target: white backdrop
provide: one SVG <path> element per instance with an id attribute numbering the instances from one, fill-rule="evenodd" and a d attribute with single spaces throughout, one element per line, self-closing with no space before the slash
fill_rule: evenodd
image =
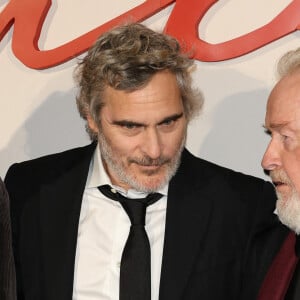
<path id="1" fill-rule="evenodd" d="M 260 161 L 268 141 L 262 127 L 267 97 L 275 81 L 275 65 L 279 57 L 286 51 L 300 47 L 300 32 L 295 32 L 260 49 L 241 57 L 221 62 L 208 63 L 196 61 L 197 68 L 194 74 L 194 84 L 201 89 L 205 97 L 205 105 L 201 115 L 191 123 L 186 147 L 195 155 L 242 172 L 265 178 L 264 174 L 260 166 Z M 0 42 L 0 77 L 1 81 L 0 96 L 0 176 L 4 177 L 8 167 L 13 163 L 87 144 L 89 140 L 85 131 L 83 122 L 78 116 L 75 103 L 75 91 L 72 72 L 76 64 L 76 59 L 56 67 L 44 70 L 33 70 L 23 65 L 12 53 L 11 44 L 13 27 Z M 109 0 L 58 0 L 53 1 L 41 34 L 39 45 L 40 49 L 51 49 L 87 32 L 144 1 L 134 0 Z M 231 39 L 266 24 L 293 1 L 281 0 L 219 0 L 208 12 L 199 26 L 199 32 L 202 38 L 211 43 L 217 43 Z M 173 4 L 143 23 L 156 30 L 162 30 L 173 8 Z M 9 1 L 0 1 L 0 13 Z"/>

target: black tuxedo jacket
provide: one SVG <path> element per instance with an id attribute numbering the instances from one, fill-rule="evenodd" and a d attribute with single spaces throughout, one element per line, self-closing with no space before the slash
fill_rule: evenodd
<path id="1" fill-rule="evenodd" d="M 180 167 L 170 182 L 167 207 L 165 236 L 160 286 L 160 300 L 182 300 L 255 299 L 261 283 L 273 257 L 286 234 L 273 214 L 275 198 L 272 186 L 262 180 L 223 168 L 195 157 L 184 149 Z M 81 204 L 91 158 L 95 148 L 94 144 L 14 165 L 9 170 L 5 180 L 11 199 L 14 252 L 16 264 L 18 292 L 19 300 L 72 300 L 74 266 L 78 226 Z"/>
<path id="2" fill-rule="evenodd" d="M 16 300 L 16 284 L 14 263 L 12 250 L 11 229 L 9 209 L 9 198 L 1 178 L 0 179 L 0 300 Z"/>

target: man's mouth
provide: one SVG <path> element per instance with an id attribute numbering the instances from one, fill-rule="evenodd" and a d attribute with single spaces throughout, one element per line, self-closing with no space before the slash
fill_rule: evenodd
<path id="1" fill-rule="evenodd" d="M 286 182 L 276 180 L 272 182 L 274 183 L 273 184 L 277 192 L 285 193 L 288 192 L 290 187 Z"/>
<path id="2" fill-rule="evenodd" d="M 157 168 L 162 166 L 170 162 L 170 160 L 164 157 L 161 157 L 157 159 L 152 159 L 148 157 L 145 157 L 141 159 L 129 159 L 128 163 L 133 163 L 143 167 L 150 167 Z"/>
<path id="3" fill-rule="evenodd" d="M 272 180 L 272 182 L 277 192 L 281 194 L 285 194 L 290 193 L 290 192 L 293 188 L 293 185 L 286 173 L 282 170 L 278 170 L 280 171 L 271 171 L 270 175 Z"/>
<path id="4" fill-rule="evenodd" d="M 148 165 L 142 164 L 138 164 L 140 167 L 145 168 L 154 169 L 162 167 L 160 166 L 162 165 L 152 165 L 154 164 Z"/>
<path id="5" fill-rule="evenodd" d="M 161 164 L 157 165 L 159 164 L 151 164 L 147 165 L 143 164 L 142 165 L 138 164 L 138 166 L 141 172 L 142 172 L 148 175 L 154 175 L 159 173 L 160 172 L 161 172 L 162 165 Z"/>
<path id="6" fill-rule="evenodd" d="M 285 183 L 280 181 L 273 181 L 273 185 L 276 187 L 278 187 L 284 185 L 285 185 Z"/>

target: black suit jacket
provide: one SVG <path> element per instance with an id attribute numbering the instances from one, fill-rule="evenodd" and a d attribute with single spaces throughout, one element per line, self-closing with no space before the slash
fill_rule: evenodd
<path id="1" fill-rule="evenodd" d="M 4 185 L 0 177 L 0 300 L 16 300 L 16 284 L 14 262 L 12 249 L 11 228 L 9 208 L 9 199 Z"/>
<path id="2" fill-rule="evenodd" d="M 262 180 L 223 168 L 195 157 L 184 149 L 180 167 L 170 183 L 169 188 L 163 256 L 160 286 L 160 300 L 174 300 L 255 299 L 259 286 L 272 259 L 286 233 L 281 227 L 273 214 L 275 198 L 272 186 Z M 95 148 L 93 144 L 86 147 L 79 148 L 14 165 L 9 169 L 5 181 L 12 201 L 12 222 L 14 247 L 17 270 L 18 299 L 35 300 L 72 300 L 72 295 L 74 266 L 77 234 L 81 203 L 91 158 Z"/>

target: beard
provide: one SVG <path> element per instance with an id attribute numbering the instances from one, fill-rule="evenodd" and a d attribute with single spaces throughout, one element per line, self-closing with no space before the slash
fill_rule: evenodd
<path id="1" fill-rule="evenodd" d="M 148 170 L 143 173 L 149 177 L 149 185 L 142 182 L 135 176 L 129 172 L 117 153 L 115 153 L 111 146 L 103 134 L 99 130 L 98 139 L 101 156 L 104 161 L 106 165 L 108 170 L 111 170 L 119 181 L 129 186 L 137 191 L 147 193 L 152 193 L 156 192 L 162 188 L 167 185 L 176 172 L 180 164 L 181 156 L 183 150 L 185 145 L 186 139 L 186 131 L 183 137 L 182 141 L 177 150 L 174 156 L 170 158 L 162 155 L 158 159 L 153 159 L 145 154 L 143 157 L 128 157 L 127 160 L 128 165 L 133 163 L 142 166 L 158 166 L 165 167 L 165 174 L 162 179 L 158 183 L 151 182 L 151 175 L 155 175 L 157 171 L 153 170 Z"/>
<path id="2" fill-rule="evenodd" d="M 296 189 L 291 181 L 287 175 L 282 169 L 278 171 L 271 171 L 270 175 L 273 181 L 283 182 L 283 183 L 288 185 L 292 189 L 288 195 L 277 191 L 276 192 L 278 199 L 276 203 L 276 208 L 278 216 L 280 221 L 295 232 L 296 234 L 300 234 L 300 198 Z"/>

